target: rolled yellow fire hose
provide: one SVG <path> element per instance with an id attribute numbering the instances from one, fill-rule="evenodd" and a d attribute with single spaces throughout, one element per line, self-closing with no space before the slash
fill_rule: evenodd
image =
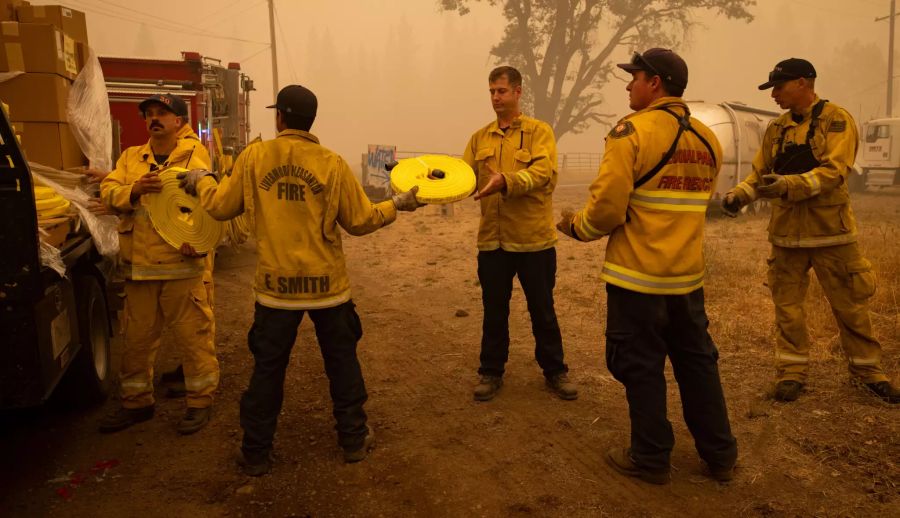
<path id="1" fill-rule="evenodd" d="M 70 202 L 61 196 L 52 188 L 43 186 L 35 186 L 34 189 L 35 202 L 38 219 L 41 221 L 56 217 L 61 216 L 67 213 L 70 206 Z"/>
<path id="2" fill-rule="evenodd" d="M 223 224 L 210 216 L 201 206 L 198 198 L 187 194 L 179 186 L 177 174 L 188 170 L 181 168 L 169 168 L 159 174 L 162 185 L 162 192 L 148 194 L 146 201 L 149 215 L 154 227 L 167 243 L 176 248 L 180 248 L 185 243 L 190 244 L 197 253 L 206 253 L 215 249 L 221 238 Z"/>
<path id="3" fill-rule="evenodd" d="M 53 198 L 59 196 L 54 189 L 49 187 L 36 185 L 33 189 L 34 189 L 35 200 L 44 200 Z"/>
<path id="4" fill-rule="evenodd" d="M 409 191 L 414 185 L 419 187 L 416 197 L 420 203 L 435 204 L 447 204 L 461 200 L 472 194 L 476 187 L 476 178 L 473 170 L 467 163 L 460 159 L 444 155 L 424 155 L 401 160 L 390 173 L 391 188 L 397 193 Z"/>

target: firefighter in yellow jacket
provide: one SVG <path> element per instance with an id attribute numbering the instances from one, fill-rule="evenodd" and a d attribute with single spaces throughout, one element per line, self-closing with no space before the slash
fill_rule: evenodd
<path id="1" fill-rule="evenodd" d="M 175 369 L 162 373 L 160 381 L 166 388 L 165 397 L 170 398 L 184 397 L 186 390 L 184 379 L 183 365 L 179 364 Z M 187 114 L 186 113 L 181 126 L 176 133 L 177 139 L 186 139 L 196 143 L 195 152 L 204 163 L 214 166 L 208 151 L 190 125 Z M 216 252 L 215 248 L 208 252 L 204 259 L 204 269 L 202 280 L 205 287 L 210 308 L 214 310 L 214 283 L 213 274 Z M 215 344 L 215 324 L 213 320 L 212 335 Z"/>
<path id="2" fill-rule="evenodd" d="M 213 316 L 202 280 L 204 262 L 187 243 L 179 249 L 172 247 L 153 228 L 142 195 L 162 190 L 157 171 L 165 167 L 208 168 L 208 164 L 201 159 L 200 143 L 189 139 L 178 139 L 176 133 L 187 110 L 183 100 L 171 94 L 151 96 L 139 105 L 151 138 L 146 145 L 128 148 L 119 159 L 114 170 L 101 183 L 101 200 L 119 215 L 120 264 L 125 279 L 125 343 L 120 370 L 121 406 L 101 420 L 100 430 L 106 432 L 117 431 L 152 417 L 154 409 L 153 386 L 153 369 L 163 327 L 171 329 L 182 349 L 187 393 L 187 412 L 177 426 L 181 434 L 195 433 L 209 421 L 213 394 L 218 384 L 219 370 L 212 337 Z"/>
<path id="3" fill-rule="evenodd" d="M 768 232 L 773 251 L 769 259 L 768 282 L 775 306 L 777 330 L 775 357 L 777 379 L 774 396 L 780 401 L 795 401 L 799 395 L 807 377 L 809 347 L 804 310 L 810 267 L 814 270 L 838 321 L 843 349 L 848 358 L 850 374 L 877 396 L 890 403 L 900 403 L 900 390 L 890 384 L 881 367 L 881 348 L 873 333 L 867 301 L 875 292 L 875 276 L 870 262 L 863 257 L 857 243 L 857 225 L 851 208 L 847 180 L 857 152 L 858 140 L 856 124 L 848 112 L 833 103 L 819 98 L 814 91 L 816 72 L 811 63 L 803 59 L 791 58 L 778 63 L 760 89 L 772 88 L 772 96 L 782 109 L 788 110 L 769 125 L 748 177 L 725 196 L 722 208 L 732 213 L 759 198 L 769 199 L 773 208 Z"/>
<path id="4" fill-rule="evenodd" d="M 238 157 L 231 174 L 224 177 L 219 184 L 203 170 L 185 173 L 182 184 L 186 191 L 199 196 L 205 209 L 216 219 L 226 220 L 246 213 L 256 236 L 258 261 L 254 288 L 256 301 L 254 322 L 247 339 L 256 364 L 248 387 L 241 398 L 240 419 L 244 434 L 239 462 L 247 475 L 258 476 L 270 471 L 272 445 L 283 397 L 285 372 L 301 319 L 307 311 L 314 324 L 329 381 L 338 438 L 346 462 L 363 461 L 374 440 L 363 406 L 368 397 L 355 348 L 363 330 L 351 298 L 350 285 L 342 249 L 340 227 L 352 235 L 365 235 L 394 222 L 397 210 L 414 211 L 418 206 L 414 189 L 373 206 L 347 164 L 340 156 L 321 145 L 310 131 L 317 112 L 317 99 L 311 91 L 296 84 L 280 90 L 275 106 L 278 137 L 249 147 Z"/>
<path id="5" fill-rule="evenodd" d="M 710 476 L 719 481 L 731 480 L 737 453 L 736 440 L 732 435 L 717 365 L 718 352 L 707 330 L 703 285 L 705 269 L 703 247 L 705 213 L 721 163 L 722 149 L 711 130 L 692 117 L 681 97 L 689 79 L 687 65 L 674 51 L 652 48 L 641 54 L 635 53 L 630 63 L 617 65 L 634 76 L 627 88 L 633 113 L 621 120 L 608 135 L 599 173 L 591 185 L 589 201 L 581 212 L 564 211 L 558 229 L 573 238 L 586 242 L 609 236 L 601 277 L 607 284 L 606 362 L 611 374 L 625 386 L 631 419 L 630 448 L 613 448 L 607 454 L 607 462 L 621 473 L 660 485 L 669 482 L 670 455 L 675 439 L 667 417 L 664 363 L 669 356 L 681 395 L 684 417 L 701 458 L 707 463 Z"/>
<path id="6" fill-rule="evenodd" d="M 556 270 L 556 232 L 553 225 L 552 194 L 557 182 L 557 159 L 555 138 L 549 124 L 521 114 L 518 103 L 522 92 L 522 76 L 516 68 L 505 66 L 494 69 L 488 76 L 492 105 L 498 118 L 472 135 L 462 157 L 476 172 L 479 191 L 474 198 L 481 203 L 481 218 L 477 241 L 478 251 L 478 276 L 481 284 L 484 311 L 479 373 L 480 380 L 474 391 L 474 399 L 481 401 L 491 400 L 500 389 L 509 351 L 508 319 L 513 277 L 518 276 L 526 298 L 535 340 L 535 357 L 544 374 L 547 386 L 563 400 L 577 399 L 577 388 L 568 379 L 561 337 L 553 302 Z"/>

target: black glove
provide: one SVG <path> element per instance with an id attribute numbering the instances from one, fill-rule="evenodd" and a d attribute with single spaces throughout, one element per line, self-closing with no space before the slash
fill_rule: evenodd
<path id="1" fill-rule="evenodd" d="M 731 217 L 736 217 L 738 214 L 742 206 L 740 200 L 737 196 L 732 193 L 728 193 L 723 199 L 721 205 L 723 212 L 727 215 Z"/>

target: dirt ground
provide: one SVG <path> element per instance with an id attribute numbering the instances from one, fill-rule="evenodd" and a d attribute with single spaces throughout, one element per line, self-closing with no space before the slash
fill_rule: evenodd
<path id="1" fill-rule="evenodd" d="M 570 374 L 582 391 L 577 401 L 561 401 L 548 392 L 533 357 L 533 338 L 521 288 L 514 291 L 510 323 L 512 345 L 505 386 L 495 401 L 475 403 L 470 393 L 476 381 L 482 309 L 476 275 L 477 205 L 466 199 L 449 217 L 429 206 L 372 235 L 344 240 L 354 292 L 365 333 L 358 349 L 370 397 L 366 407 L 378 444 L 367 460 L 355 465 L 343 465 L 335 437 L 325 374 L 309 319 L 303 321 L 288 373 L 285 402 L 278 429 L 276 463 L 272 474 L 255 480 L 242 475 L 232 460 L 240 441 L 237 403 L 253 365 L 245 342 L 254 306 L 250 289 L 255 260 L 251 246 L 221 251 L 216 274 L 217 341 L 222 375 L 212 423 L 200 433 L 182 438 L 174 430 L 184 403 L 159 397 L 155 419 L 110 436 L 96 433 L 97 420 L 114 402 L 85 412 L 56 405 L 0 416 L 0 516 L 21 516 L 900 516 L 900 409 L 879 402 L 849 383 L 836 325 L 816 283 L 812 286 L 808 308 L 813 352 L 808 391 L 794 404 L 775 403 L 767 395 L 772 379 L 773 310 L 765 284 L 765 215 L 709 221 L 707 307 L 721 355 L 720 367 L 740 457 L 736 481 L 723 486 L 706 479 L 681 416 L 678 391 L 669 371 L 670 416 L 676 435 L 671 486 L 657 487 L 618 475 L 602 461 L 607 448 L 627 444 L 629 425 L 623 387 L 609 375 L 604 363 L 605 290 L 598 278 L 606 240 L 585 245 L 563 238 L 559 242 L 556 302 Z M 853 200 L 862 228 L 861 243 L 881 278 L 871 316 L 883 345 L 886 370 L 897 381 L 900 368 L 900 195 L 869 192 Z M 586 195 L 585 186 L 558 187 L 555 209 L 580 206 Z M 159 356 L 158 373 L 175 365 L 178 352 L 169 346 Z"/>

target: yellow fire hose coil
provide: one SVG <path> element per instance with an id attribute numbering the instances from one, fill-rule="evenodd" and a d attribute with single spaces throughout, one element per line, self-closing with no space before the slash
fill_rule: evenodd
<path id="1" fill-rule="evenodd" d="M 162 192 L 148 194 L 146 202 L 149 215 L 154 227 L 167 243 L 176 248 L 180 248 L 184 243 L 188 243 L 199 253 L 206 253 L 214 250 L 222 236 L 222 223 L 212 218 L 201 206 L 198 198 L 187 194 L 179 186 L 177 174 L 188 170 L 181 168 L 169 168 L 159 174 L 162 184 Z"/>
<path id="2" fill-rule="evenodd" d="M 391 188 L 397 193 L 409 191 L 414 185 L 419 187 L 416 197 L 420 203 L 435 204 L 447 204 L 461 200 L 472 194 L 476 187 L 476 177 L 471 167 L 463 160 L 445 155 L 424 155 L 401 160 L 391 171 Z"/>
<path id="3" fill-rule="evenodd" d="M 56 208 L 62 206 L 66 205 L 67 200 L 65 200 L 62 196 L 56 195 L 49 198 L 35 200 L 36 208 L 39 212 L 42 211 Z"/>
<path id="4" fill-rule="evenodd" d="M 49 187 L 41 186 L 34 186 L 34 190 L 35 200 L 41 200 L 50 199 L 58 196 L 55 190 Z"/>
<path id="5" fill-rule="evenodd" d="M 44 208 L 38 208 L 37 214 L 39 219 L 46 219 L 61 216 L 66 214 L 70 206 L 70 202 L 61 197 L 60 198 L 61 202 L 55 202 L 52 206 Z"/>

